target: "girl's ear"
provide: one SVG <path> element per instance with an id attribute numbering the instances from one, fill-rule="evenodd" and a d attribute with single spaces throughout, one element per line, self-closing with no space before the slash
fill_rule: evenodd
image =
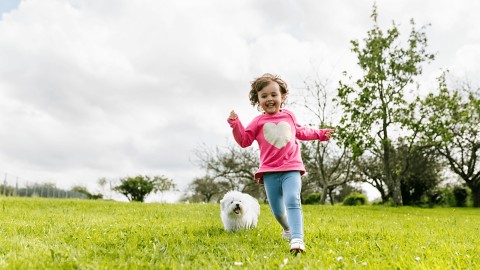
<path id="1" fill-rule="evenodd" d="M 281 106 L 282 108 L 285 104 L 287 94 L 286 93 L 282 93 L 281 96 Z"/>

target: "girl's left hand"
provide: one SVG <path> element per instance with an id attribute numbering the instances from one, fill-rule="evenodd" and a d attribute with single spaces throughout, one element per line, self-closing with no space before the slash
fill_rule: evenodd
<path id="1" fill-rule="evenodd" d="M 330 139 L 335 131 L 336 130 L 331 129 L 327 129 L 327 132 L 325 134 L 326 137 Z"/>

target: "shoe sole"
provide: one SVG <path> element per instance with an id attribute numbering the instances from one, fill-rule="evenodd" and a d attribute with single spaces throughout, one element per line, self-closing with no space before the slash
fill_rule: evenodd
<path id="1" fill-rule="evenodd" d="M 299 252 L 300 253 L 305 254 L 305 250 L 299 249 L 290 249 L 290 253 L 296 256 Z"/>

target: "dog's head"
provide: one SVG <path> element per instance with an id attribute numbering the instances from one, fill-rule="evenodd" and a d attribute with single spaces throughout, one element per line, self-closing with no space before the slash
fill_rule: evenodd
<path id="1" fill-rule="evenodd" d="M 226 193 L 222 200 L 220 202 L 221 207 L 221 211 L 229 215 L 236 216 L 242 216 L 246 211 L 247 210 L 246 205 L 248 203 L 243 193 L 236 191 L 231 191 L 227 193 Z"/>

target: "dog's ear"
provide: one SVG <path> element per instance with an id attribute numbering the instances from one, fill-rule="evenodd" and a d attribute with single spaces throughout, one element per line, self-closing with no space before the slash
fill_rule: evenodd
<path id="1" fill-rule="evenodd" d="M 225 199 L 221 199 L 223 200 L 220 200 L 220 203 L 221 209 L 224 209 L 225 205 L 224 204 L 226 200 Z"/>

